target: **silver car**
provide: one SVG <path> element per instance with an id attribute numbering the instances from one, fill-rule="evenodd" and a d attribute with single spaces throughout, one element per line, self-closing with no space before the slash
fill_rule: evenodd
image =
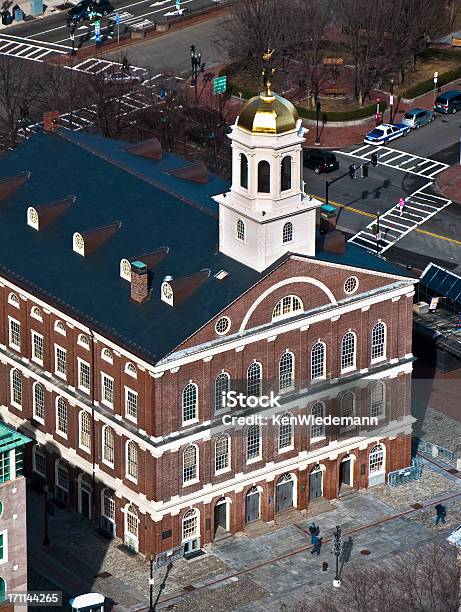
<path id="1" fill-rule="evenodd" d="M 410 127 L 417 130 L 421 127 L 431 122 L 435 119 L 435 114 L 431 111 L 418 108 L 414 108 L 406 112 L 403 116 L 401 123 Z"/>

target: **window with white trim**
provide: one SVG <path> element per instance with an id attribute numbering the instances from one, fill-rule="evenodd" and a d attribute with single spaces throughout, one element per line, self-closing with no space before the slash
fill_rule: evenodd
<path id="1" fill-rule="evenodd" d="M 22 408 L 22 375 L 20 371 L 14 368 L 11 372 L 11 404 L 18 408 Z"/>
<path id="2" fill-rule="evenodd" d="M 343 337 L 341 341 L 341 372 L 345 371 L 355 369 L 356 365 L 356 335 L 353 331 L 348 331 Z"/>
<path id="3" fill-rule="evenodd" d="M 66 334 L 66 328 L 64 324 L 61 320 L 57 320 L 54 325 L 54 327 L 55 331 L 65 336 Z"/>
<path id="4" fill-rule="evenodd" d="M 114 379 L 103 372 L 101 373 L 102 387 L 102 396 L 101 401 L 105 404 L 112 408 L 114 401 Z"/>
<path id="5" fill-rule="evenodd" d="M 311 350 L 311 380 L 324 379 L 326 376 L 326 344 L 321 341 L 317 341 L 313 346 Z"/>
<path id="6" fill-rule="evenodd" d="M 231 323 L 229 317 L 225 316 L 218 319 L 215 325 L 215 330 L 218 335 L 224 335 L 229 331 Z"/>
<path id="7" fill-rule="evenodd" d="M 127 362 L 125 366 L 125 373 L 133 377 L 133 378 L 137 378 L 137 370 L 134 364 L 130 362 Z"/>
<path id="8" fill-rule="evenodd" d="M 33 461 L 32 468 L 34 472 L 45 478 L 46 478 L 46 455 L 44 450 L 36 443 L 33 448 Z"/>
<path id="9" fill-rule="evenodd" d="M 342 395 L 340 403 L 341 411 L 341 418 L 353 418 L 355 415 L 355 395 L 353 391 L 348 391 Z M 341 428 L 343 431 L 354 428 L 354 424 L 343 424 Z"/>
<path id="10" fill-rule="evenodd" d="M 273 311 L 272 316 L 272 320 L 280 319 L 292 316 L 299 313 L 303 311 L 303 305 L 299 297 L 293 295 L 289 295 L 281 299 L 276 305 Z"/>
<path id="11" fill-rule="evenodd" d="M 109 426 L 104 426 L 103 431 L 103 462 L 109 464 L 113 467 L 114 463 L 115 447 L 115 443 L 114 430 Z"/>
<path id="12" fill-rule="evenodd" d="M 56 431 L 62 435 L 62 436 L 67 437 L 68 429 L 68 407 L 67 403 L 65 399 L 59 396 L 56 401 Z"/>
<path id="13" fill-rule="evenodd" d="M 373 386 L 371 392 L 371 406 L 370 415 L 371 417 L 380 418 L 385 416 L 385 404 L 386 386 L 383 381 L 377 381 Z"/>
<path id="14" fill-rule="evenodd" d="M 113 522 L 115 522 L 115 497 L 114 492 L 107 488 L 104 488 L 102 496 L 102 516 L 103 516 Z"/>
<path id="15" fill-rule="evenodd" d="M 79 415 L 80 426 L 79 429 L 79 446 L 87 451 L 91 451 L 91 419 L 89 413 L 84 410 L 82 410 Z"/>
<path id="16" fill-rule="evenodd" d="M 248 367 L 247 374 L 247 397 L 260 397 L 261 393 L 262 375 L 262 365 L 258 362 L 254 362 Z"/>
<path id="17" fill-rule="evenodd" d="M 137 420 L 138 402 L 138 393 L 132 390 L 125 386 L 125 413 L 128 418 L 135 421 Z"/>
<path id="18" fill-rule="evenodd" d="M 279 391 L 285 391 L 294 388 L 294 355 L 290 352 L 286 352 L 281 356 L 279 363 Z"/>
<path id="19" fill-rule="evenodd" d="M 230 376 L 227 372 L 222 372 L 215 378 L 215 412 L 218 412 L 226 407 L 225 405 L 226 399 L 225 395 L 230 389 Z"/>
<path id="20" fill-rule="evenodd" d="M 311 443 L 314 441 L 325 437 L 325 426 L 324 422 L 317 422 L 313 421 L 311 425 L 310 430 L 310 435 Z M 319 418 L 324 418 L 325 414 L 325 407 L 324 403 L 319 401 L 314 404 L 312 408 L 311 413 L 314 419 Z"/>
<path id="21" fill-rule="evenodd" d="M 0 564 L 6 563 L 8 560 L 8 534 L 7 529 L 4 529 L 4 530 L 0 532 Z"/>
<path id="22" fill-rule="evenodd" d="M 10 481 L 11 477 L 10 451 L 0 452 L 0 483 L 4 483 Z"/>
<path id="23" fill-rule="evenodd" d="M 79 334 L 77 342 L 78 344 L 86 349 L 89 349 L 90 345 L 90 342 L 88 337 L 84 334 Z"/>
<path id="24" fill-rule="evenodd" d="M 36 306 L 33 306 L 31 310 L 31 317 L 39 321 L 42 321 L 43 319 L 42 312 L 40 308 Z"/>
<path id="25" fill-rule="evenodd" d="M 374 326 L 372 330 L 371 339 L 371 360 L 374 361 L 384 359 L 386 355 L 386 326 L 384 322 L 378 321 Z"/>
<path id="26" fill-rule="evenodd" d="M 347 278 L 344 284 L 344 292 L 347 294 L 351 294 L 355 292 L 358 288 L 359 284 L 358 278 L 354 276 L 350 276 L 352 277 Z"/>
<path id="27" fill-rule="evenodd" d="M 43 365 L 44 344 L 44 340 L 42 335 L 34 331 L 31 332 L 32 338 L 32 347 L 31 356 L 32 360 L 41 365 Z"/>
<path id="28" fill-rule="evenodd" d="M 248 461 L 253 459 L 260 458 L 261 454 L 261 443 L 260 426 L 257 424 L 248 427 L 247 433 L 246 456 Z"/>
<path id="29" fill-rule="evenodd" d="M 58 460 L 56 468 L 56 485 L 64 491 L 67 492 L 69 491 L 69 474 L 67 465 L 62 460 Z"/>
<path id="30" fill-rule="evenodd" d="M 101 359 L 111 364 L 113 363 L 113 356 L 111 351 L 107 348 L 103 348 L 101 352 Z"/>
<path id="31" fill-rule="evenodd" d="M 127 458 L 126 461 L 126 472 L 127 476 L 134 480 L 138 480 L 138 450 L 136 444 L 132 441 L 128 441 L 126 447 Z"/>
<path id="32" fill-rule="evenodd" d="M 183 484 L 185 484 L 192 481 L 196 481 L 198 478 L 198 448 L 194 445 L 189 445 L 184 449 L 183 456 Z"/>
<path id="33" fill-rule="evenodd" d="M 385 471 L 384 460 L 384 448 L 382 444 L 376 444 L 372 449 L 369 456 L 369 471 L 370 475 L 376 473 Z"/>
<path id="34" fill-rule="evenodd" d="M 237 220 L 236 229 L 236 238 L 244 243 L 245 239 L 245 226 L 244 222 L 240 219 Z"/>
<path id="35" fill-rule="evenodd" d="M 91 392 L 90 391 L 91 378 L 90 377 L 90 364 L 78 358 L 78 388 L 82 390 L 87 393 Z"/>
<path id="36" fill-rule="evenodd" d="M 12 305 L 17 308 L 20 308 L 20 302 L 19 298 L 15 293 L 11 292 L 8 296 L 8 303 Z"/>
<path id="37" fill-rule="evenodd" d="M 198 511 L 193 508 L 187 511 L 184 516 L 182 522 L 182 540 L 183 542 L 188 540 L 197 538 L 200 534 L 199 530 Z"/>
<path id="38" fill-rule="evenodd" d="M 182 395 L 182 410 L 183 424 L 196 419 L 198 415 L 198 388 L 196 384 L 191 382 L 184 389 Z"/>
<path id="39" fill-rule="evenodd" d="M 136 508 L 131 504 L 126 511 L 126 519 L 125 523 L 127 532 L 136 539 L 138 539 L 138 535 L 139 523 L 138 514 Z"/>
<path id="40" fill-rule="evenodd" d="M 43 423 L 45 416 L 45 390 L 43 386 L 39 383 L 35 382 L 33 386 L 33 417 Z"/>
<path id="41" fill-rule="evenodd" d="M 129 260 L 125 258 L 122 258 L 120 262 L 120 267 L 119 271 L 120 273 L 120 277 L 127 281 L 131 282 L 131 264 Z"/>
<path id="42" fill-rule="evenodd" d="M 21 347 L 21 324 L 16 320 L 10 317 L 9 318 L 9 345 L 13 348 L 19 351 Z"/>
<path id="43" fill-rule="evenodd" d="M 279 430 L 278 443 L 279 451 L 286 449 L 293 448 L 293 426 L 291 420 L 292 416 L 290 413 L 286 413 L 281 417 L 279 426 Z"/>
<path id="44" fill-rule="evenodd" d="M 228 434 L 222 434 L 216 439 L 215 444 L 215 472 L 226 470 L 230 467 L 229 454 L 229 444 L 230 440 Z"/>
<path id="45" fill-rule="evenodd" d="M 283 225 L 282 234 L 282 243 L 284 244 L 289 243 L 293 241 L 293 226 L 292 222 L 287 222 Z"/>
<path id="46" fill-rule="evenodd" d="M 55 373 L 62 378 L 66 379 L 67 371 L 67 354 L 66 350 L 59 346 L 55 344 Z"/>

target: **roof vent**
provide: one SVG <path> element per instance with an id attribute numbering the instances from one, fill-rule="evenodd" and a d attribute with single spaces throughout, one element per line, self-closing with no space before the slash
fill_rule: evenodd
<path id="1" fill-rule="evenodd" d="M 204 162 L 199 161 L 189 165 L 182 167 L 170 170 L 168 173 L 173 176 L 186 180 L 202 184 L 208 183 L 208 173 L 207 168 Z"/>
<path id="2" fill-rule="evenodd" d="M 221 280 L 225 279 L 228 275 L 229 274 L 228 272 L 224 270 L 220 270 L 219 272 L 214 275 L 214 276 L 217 280 Z"/>
<path id="3" fill-rule="evenodd" d="M 165 276 L 164 278 L 164 282 L 168 282 L 174 279 L 173 278 L 172 276 Z"/>

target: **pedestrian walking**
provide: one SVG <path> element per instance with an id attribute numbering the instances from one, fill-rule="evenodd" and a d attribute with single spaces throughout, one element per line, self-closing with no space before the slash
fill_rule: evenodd
<path id="1" fill-rule="evenodd" d="M 314 522 L 308 528 L 309 532 L 311 536 L 311 542 L 312 540 L 312 536 L 316 534 L 318 529 Z"/>
<path id="2" fill-rule="evenodd" d="M 400 209 L 400 217 L 401 215 L 402 217 L 405 204 L 405 200 L 402 198 L 400 198 L 399 201 L 398 205 Z"/>
<path id="3" fill-rule="evenodd" d="M 437 525 L 441 520 L 443 524 L 444 522 L 445 524 L 446 511 L 446 507 L 440 503 L 435 506 L 436 514 L 436 520 L 435 524 Z"/>
<path id="4" fill-rule="evenodd" d="M 318 556 L 320 555 L 321 545 L 321 539 L 315 534 L 314 533 L 311 537 L 311 542 L 313 545 L 313 547 L 311 551 L 311 555 L 317 553 L 317 557 Z"/>

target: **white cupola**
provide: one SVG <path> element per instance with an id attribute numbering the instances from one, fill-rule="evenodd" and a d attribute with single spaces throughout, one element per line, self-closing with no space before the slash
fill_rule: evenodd
<path id="1" fill-rule="evenodd" d="M 249 100 L 244 106 L 229 135 L 232 142 L 232 182 L 230 191 L 213 197 L 219 204 L 219 251 L 258 271 L 263 271 L 287 251 L 311 256 L 315 253 L 316 210 L 322 203 L 304 194 L 302 146 L 306 132 L 294 106 L 288 100 L 272 93 L 268 81 L 265 92 Z"/>

